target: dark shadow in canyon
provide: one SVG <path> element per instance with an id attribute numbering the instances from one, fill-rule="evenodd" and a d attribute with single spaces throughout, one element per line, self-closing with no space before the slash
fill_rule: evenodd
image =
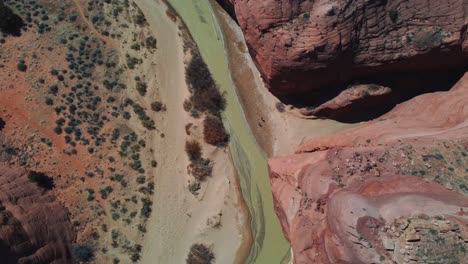
<path id="1" fill-rule="evenodd" d="M 21 31 L 25 25 L 23 19 L 19 16 L 13 13 L 13 11 L 2 3 L 0 3 L 0 31 L 7 35 L 15 36 L 19 36 L 21 35 Z"/>
<path id="2" fill-rule="evenodd" d="M 344 85 L 324 88 L 319 91 L 305 95 L 288 96 L 277 96 L 283 103 L 293 105 L 294 107 L 301 108 L 313 109 L 333 99 L 350 86 L 360 84 L 374 84 L 391 88 L 392 92 L 386 95 L 378 97 L 364 97 L 360 101 L 338 109 L 329 109 L 329 111 L 323 111 L 320 118 L 332 119 L 344 123 L 357 123 L 372 120 L 378 118 L 393 109 L 396 105 L 423 94 L 450 90 L 453 86 L 463 75 L 468 70 L 467 66 L 456 68 L 450 68 L 442 70 L 420 71 L 415 71 L 407 73 L 381 74 L 366 78 L 362 78 L 351 81 Z"/>
<path id="3" fill-rule="evenodd" d="M 229 0 L 216 0 L 216 1 L 230 16 L 237 24 L 238 22 L 235 12 L 235 9 L 233 5 L 233 4 L 230 3 Z"/>

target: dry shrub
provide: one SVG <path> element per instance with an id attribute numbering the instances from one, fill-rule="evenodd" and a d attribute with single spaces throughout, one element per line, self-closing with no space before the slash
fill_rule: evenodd
<path id="1" fill-rule="evenodd" d="M 202 244 L 195 244 L 193 245 L 192 245 L 186 261 L 187 264 L 210 264 L 214 262 L 215 258 L 215 257 L 212 251 L 206 246 Z"/>
<path id="2" fill-rule="evenodd" d="M 202 155 L 202 151 L 199 142 L 193 140 L 191 141 L 187 141 L 185 145 L 185 150 L 190 160 L 190 161 L 194 162 L 201 159 Z"/>
<path id="3" fill-rule="evenodd" d="M 192 57 L 186 69 L 186 81 L 189 85 L 191 93 L 192 94 L 190 100 L 192 103 L 192 108 L 197 111 L 202 112 L 208 112 L 213 114 L 217 114 L 225 109 L 226 102 L 224 96 L 220 92 L 206 64 L 198 52 L 193 52 Z"/>
<path id="4" fill-rule="evenodd" d="M 216 146 L 222 147 L 226 146 L 229 140 L 229 136 L 226 131 L 223 123 L 220 117 L 213 115 L 210 114 L 205 117 L 204 124 L 204 139 L 206 143 Z"/>
<path id="5" fill-rule="evenodd" d="M 156 112 L 166 111 L 166 107 L 162 102 L 156 101 L 152 103 L 151 104 L 151 109 Z"/>
<path id="6" fill-rule="evenodd" d="M 200 159 L 193 161 L 189 166 L 189 173 L 193 175 L 195 179 L 202 182 L 206 180 L 207 177 L 211 176 L 213 167 L 213 162 L 212 164 L 211 160 L 207 159 L 200 158 Z"/>

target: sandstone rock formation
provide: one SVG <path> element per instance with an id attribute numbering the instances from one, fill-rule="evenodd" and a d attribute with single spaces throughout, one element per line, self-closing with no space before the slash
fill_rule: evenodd
<path id="1" fill-rule="evenodd" d="M 291 242 L 295 263 L 394 263 L 425 263 L 429 260 L 439 263 L 462 263 L 467 260 L 466 245 L 468 238 L 468 183 L 466 177 L 468 165 L 468 72 L 450 91 L 422 95 L 400 105 L 379 119 L 341 133 L 312 140 L 299 147 L 296 154 L 270 159 L 269 166 L 275 209 L 287 238 Z"/>
<path id="2" fill-rule="evenodd" d="M 437 70 L 466 67 L 468 58 L 468 41 L 467 37 L 468 15 L 468 0 L 427 1 L 415 0 L 404 1 L 400 0 L 391 1 L 381 0 L 351 0 L 339 1 L 321 0 L 313 1 L 293 0 L 287 1 L 267 0 L 263 1 L 233 0 L 217 0 L 229 8 L 228 1 L 234 7 L 236 16 L 245 36 L 251 52 L 263 76 L 273 93 L 279 95 L 302 94 L 344 84 L 350 81 L 359 81 L 369 78 L 387 78 L 391 72 L 393 78 L 398 74 L 410 76 L 414 73 L 427 73 Z"/>
<path id="3" fill-rule="evenodd" d="M 71 223 L 69 222 L 66 210 L 56 201 L 52 195 L 42 190 L 33 183 L 29 181 L 25 171 L 10 167 L 0 163 L 0 249 L 1 263 L 10 264 L 46 264 L 73 263 L 70 259 L 70 247 L 75 238 Z"/>
<path id="4" fill-rule="evenodd" d="M 376 117 L 381 113 L 375 110 L 382 108 L 383 111 L 388 110 L 387 107 L 380 107 L 383 106 L 387 106 L 387 103 L 393 99 L 392 89 L 388 87 L 373 85 L 357 85 L 348 88 L 332 99 L 324 103 L 317 107 L 310 107 L 302 110 L 301 113 L 307 116 L 313 115 L 321 118 L 325 118 L 337 120 L 344 122 L 353 122 L 358 121 L 362 118 L 369 118 Z"/>

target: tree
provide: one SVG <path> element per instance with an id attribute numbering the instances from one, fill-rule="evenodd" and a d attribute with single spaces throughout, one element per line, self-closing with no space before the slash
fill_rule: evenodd
<path id="1" fill-rule="evenodd" d="M 216 146 L 220 146 L 221 147 L 226 146 L 229 140 L 229 136 L 226 131 L 224 127 L 224 125 L 220 117 L 213 115 L 209 114 L 205 117 L 204 124 L 204 139 L 206 143 Z"/>
<path id="2" fill-rule="evenodd" d="M 72 256 L 74 260 L 81 262 L 87 262 L 94 258 L 94 249 L 92 246 L 85 244 L 74 244 L 72 248 Z"/>
<path id="3" fill-rule="evenodd" d="M 200 146 L 199 142 L 198 142 L 194 140 L 191 141 L 187 141 L 185 145 L 185 150 L 190 160 L 191 161 L 193 162 L 201 159 L 202 155 L 201 147 Z"/>

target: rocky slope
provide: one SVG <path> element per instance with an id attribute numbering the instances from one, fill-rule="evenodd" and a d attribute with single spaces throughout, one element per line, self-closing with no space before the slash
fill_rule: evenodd
<path id="1" fill-rule="evenodd" d="M 408 77 L 415 73 L 426 73 L 436 70 L 465 67 L 468 58 L 467 17 L 468 0 L 450 0 L 446 1 L 430 0 L 426 1 L 416 0 L 403 1 L 361 0 L 331 1 L 327 0 L 307 1 L 294 0 L 288 1 L 278 1 L 218 0 L 227 10 L 234 9 L 238 21 L 244 32 L 250 51 L 271 91 L 277 95 L 308 94 L 319 89 L 345 84 L 350 81 L 362 81 L 370 78 L 382 81 L 391 73 L 393 78 L 397 74 Z"/>
<path id="2" fill-rule="evenodd" d="M 2 263 L 10 264 L 17 263 L 31 264 L 48 263 L 73 263 L 70 259 L 70 248 L 71 244 L 75 238 L 71 223 L 68 219 L 67 212 L 56 200 L 53 196 L 33 183 L 29 180 L 26 171 L 11 167 L 0 163 L 0 255 L 2 258 Z"/>
<path id="3" fill-rule="evenodd" d="M 312 140 L 300 146 L 295 154 L 269 160 L 269 167 L 276 212 L 280 219 L 285 235 L 291 243 L 296 263 L 394 263 L 425 263 L 429 260 L 439 263 L 461 263 L 467 259 L 466 246 L 468 239 L 468 148 L 468 72 L 450 91 L 422 95 L 398 106 L 390 112 L 378 119 L 344 132 Z"/>

